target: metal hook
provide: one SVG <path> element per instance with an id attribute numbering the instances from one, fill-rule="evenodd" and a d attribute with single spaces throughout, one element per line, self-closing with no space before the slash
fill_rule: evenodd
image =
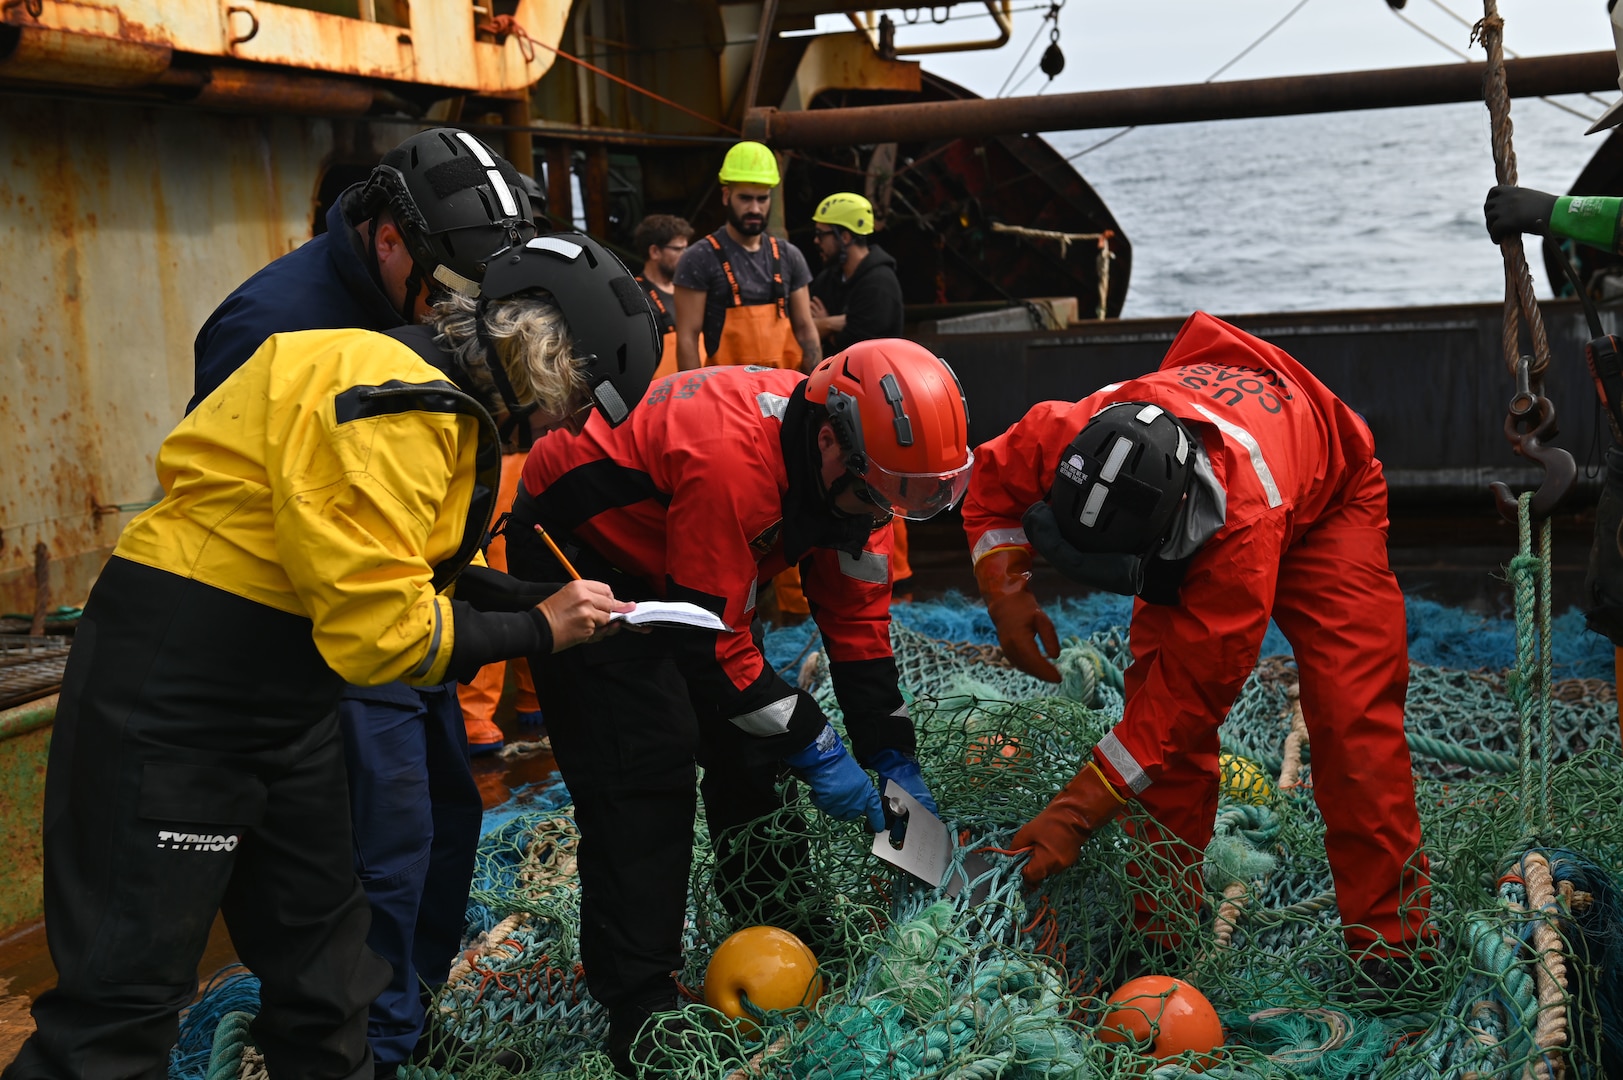
<path id="1" fill-rule="evenodd" d="M 1516 453 L 1538 465 L 1543 472 L 1543 478 L 1533 497 L 1529 513 L 1535 521 L 1548 518 L 1571 491 L 1576 482 L 1577 468 L 1572 455 L 1563 448 L 1545 445 L 1544 440 L 1555 438 L 1559 434 L 1553 402 L 1541 394 L 1534 395 L 1525 387 L 1526 357 L 1518 366 L 1518 389 L 1505 419 L 1504 434 Z M 1495 482 L 1489 486 L 1501 515 L 1510 522 L 1517 522 L 1519 515 L 1517 497 L 1504 482 Z M 1537 423 L 1529 430 L 1522 430 L 1536 411 Z M 1518 405 L 1525 401 L 1526 407 L 1518 411 Z"/>

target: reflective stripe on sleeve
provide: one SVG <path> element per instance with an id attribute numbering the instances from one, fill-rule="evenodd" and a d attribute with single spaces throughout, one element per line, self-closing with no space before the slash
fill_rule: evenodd
<path id="1" fill-rule="evenodd" d="M 1138 794 L 1150 786 L 1150 780 L 1143 769 L 1112 731 L 1106 734 L 1099 742 L 1096 748 L 1121 776 L 1133 794 Z"/>
<path id="2" fill-rule="evenodd" d="M 438 658 L 442 636 L 442 621 L 441 606 L 437 596 L 431 604 L 433 615 L 433 626 L 430 639 L 423 658 L 409 674 L 409 678 L 422 678 L 427 676 Z"/>
<path id="3" fill-rule="evenodd" d="M 763 418 L 775 418 L 782 422 L 784 418 L 789 397 L 765 392 L 756 394 L 757 403 Z M 752 370 L 766 370 L 757 368 Z"/>
<path id="4" fill-rule="evenodd" d="M 889 558 L 880 552 L 864 551 L 854 557 L 841 549 L 838 553 L 839 567 L 843 575 L 856 580 L 874 584 L 885 584 L 889 582 Z"/>
<path id="5" fill-rule="evenodd" d="M 972 553 L 972 561 L 977 562 L 986 554 L 997 548 L 1019 545 L 1028 545 L 1029 541 L 1022 527 L 1010 529 L 993 529 L 984 533 L 974 546 Z"/>
<path id="6" fill-rule="evenodd" d="M 1228 420 L 1220 417 L 1197 403 L 1194 408 L 1204 417 L 1220 429 L 1223 433 L 1241 444 L 1246 450 L 1252 465 L 1264 490 L 1269 508 L 1277 507 L 1282 504 L 1282 497 L 1263 455 L 1259 444 L 1251 433 Z"/>
<path id="7" fill-rule="evenodd" d="M 790 695 L 750 712 L 730 718 L 730 722 L 747 733 L 759 737 L 764 737 L 783 734 L 789 729 L 790 721 L 797 703 L 797 695 Z"/>

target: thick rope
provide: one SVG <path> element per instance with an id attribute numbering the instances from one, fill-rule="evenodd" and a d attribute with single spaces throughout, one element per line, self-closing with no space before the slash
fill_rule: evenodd
<path id="1" fill-rule="evenodd" d="M 1518 500 L 1518 552 L 1509 565 L 1508 574 L 1513 587 L 1516 628 L 1517 663 L 1510 675 L 1508 689 L 1516 706 L 1519 723 L 1518 759 L 1520 774 L 1520 804 L 1523 836 L 1531 837 L 1536 832 L 1539 808 L 1535 800 L 1535 764 L 1533 750 L 1533 741 L 1537 654 L 1535 615 L 1537 556 L 1532 552 L 1531 493 L 1523 493 Z"/>
<path id="2" fill-rule="evenodd" d="M 477 959 L 487 955 L 510 936 L 514 931 L 528 922 L 530 915 L 526 912 L 517 912 L 505 918 L 465 952 L 461 959 L 454 965 L 447 977 L 445 986 L 449 987 L 455 985 L 471 973 Z"/>
<path id="3" fill-rule="evenodd" d="M 1038 239 L 1054 241 L 1059 245 L 1060 259 L 1066 258 L 1070 245 L 1077 242 L 1092 241 L 1097 243 L 1096 268 L 1098 292 L 1094 318 L 1102 320 L 1106 317 L 1109 291 L 1110 261 L 1115 257 L 1109 246 L 1109 239 L 1115 235 L 1113 229 L 1095 233 L 1068 232 L 1038 229 L 993 222 L 990 227 L 995 232 L 1008 234 L 1028 239 Z"/>
<path id="4" fill-rule="evenodd" d="M 1539 693 L 1541 742 L 1540 753 L 1540 798 L 1542 828 L 1547 832 L 1553 831 L 1556 825 L 1552 796 L 1551 777 L 1554 754 L 1553 695 L 1552 588 L 1553 536 L 1551 520 L 1547 517 L 1540 522 L 1539 540 L 1540 560 L 1539 572 L 1540 576 L 1537 616 L 1540 646 L 1539 669 Z"/>
<path id="5" fill-rule="evenodd" d="M 1529 910 L 1539 916 L 1533 928 L 1534 957 L 1532 961 L 1537 989 L 1538 1015 L 1533 1040 L 1542 1053 L 1530 1071 L 1535 1080 L 1561 1080 L 1565 1070 L 1565 1059 L 1560 1052 L 1568 1043 L 1567 983 L 1566 966 L 1562 953 L 1562 942 L 1554 921 L 1560 910 L 1550 866 L 1545 856 L 1538 852 L 1529 852 L 1522 858 L 1522 870 Z"/>
<path id="6" fill-rule="evenodd" d="M 1534 351 L 1529 374 L 1536 390 L 1550 361 L 1549 346 L 1520 235 L 1513 235 L 1500 245 L 1505 266 L 1506 296 L 1503 323 L 1503 349 L 1508 370 L 1514 376 L 1521 353 L 1519 315 L 1527 320 Z M 1484 0 L 1484 17 L 1473 30 L 1473 40 L 1480 39 L 1486 50 L 1488 67 L 1485 83 L 1485 101 L 1491 117 L 1493 155 L 1498 183 L 1512 186 L 1518 182 L 1509 97 L 1504 69 L 1503 20 L 1498 14 L 1496 0 Z"/>
<path id="7" fill-rule="evenodd" d="M 1308 735 L 1299 698 L 1299 684 L 1293 684 L 1285 689 L 1291 704 L 1290 732 L 1285 742 L 1284 763 L 1279 775 L 1277 787 L 1281 791 L 1288 791 L 1298 786 L 1303 768 L 1303 752 L 1308 743 Z"/>
<path id="8" fill-rule="evenodd" d="M 1230 946 L 1250 888 L 1245 882 L 1232 881 L 1224 888 L 1222 902 L 1219 906 L 1214 923 L 1213 934 L 1217 950 L 1227 950 Z"/>
<path id="9" fill-rule="evenodd" d="M 1029 239 L 1041 239 L 1054 241 L 1058 243 L 1062 260 L 1067 255 L 1070 244 L 1082 241 L 1095 241 L 1103 245 L 1114 233 L 1110 230 L 1102 232 L 1090 233 L 1067 232 L 1039 229 L 1010 225 L 1000 222 L 992 222 L 991 227 L 994 232 L 1009 234 Z"/>
<path id="10" fill-rule="evenodd" d="M 206 1073 L 206 1080 L 238 1080 L 245 1063 L 245 1051 L 251 1046 L 249 1031 L 254 1016 L 245 1012 L 235 1011 L 224 1014 L 216 1027 Z"/>

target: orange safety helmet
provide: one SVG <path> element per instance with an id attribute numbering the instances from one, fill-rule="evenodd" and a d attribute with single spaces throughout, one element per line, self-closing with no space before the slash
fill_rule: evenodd
<path id="1" fill-rule="evenodd" d="M 973 457 L 967 442 L 967 409 L 960 384 L 947 363 L 917 343 L 899 339 L 875 339 L 856 344 L 822 361 L 812 372 L 806 385 L 805 400 L 825 407 L 830 425 L 846 454 L 847 471 L 895 514 L 913 520 L 925 520 L 957 503 L 967 488 Z"/>

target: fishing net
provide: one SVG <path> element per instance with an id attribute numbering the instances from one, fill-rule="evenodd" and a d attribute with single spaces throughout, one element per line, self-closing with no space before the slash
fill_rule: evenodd
<path id="1" fill-rule="evenodd" d="M 1065 643 L 1059 689 L 1008 667 L 974 604 L 897 605 L 893 641 L 919 737 L 919 758 L 953 837 L 952 870 L 934 889 L 873 857 L 869 831 L 819 814 L 804 801 L 734 842 L 769 866 L 779 841 L 807 849 L 796 879 L 736 919 L 718 898 L 716 863 L 703 817 L 698 821 L 682 986 L 690 999 L 641 1044 L 655 1075 L 726 1080 L 780 1076 L 806 1080 L 1031 1080 L 1054 1077 L 1401 1077 L 1623 1076 L 1623 907 L 1615 878 L 1623 848 L 1616 699 L 1612 684 L 1596 678 L 1610 646 L 1580 636 L 1558 656 L 1550 764 L 1541 776 L 1556 826 L 1530 837 L 1517 784 L 1519 728 L 1502 620 L 1410 605 L 1416 660 L 1447 656 L 1468 667 L 1413 664 L 1407 715 L 1440 944 L 1428 963 L 1387 965 L 1384 979 L 1362 978 L 1341 933 L 1289 655 L 1269 655 L 1257 667 L 1220 732 L 1226 769 L 1214 840 L 1204 852 L 1190 850 L 1139 815 L 1122 818 L 1087 844 L 1077 865 L 1027 894 L 1008 844 L 1014 828 L 1041 810 L 1121 713 L 1126 613 L 1119 605 L 1055 605 Z M 607 1080 L 615 1074 L 601 1051 L 608 1018 L 587 992 L 579 962 L 575 832 L 565 790 L 559 785 L 526 791 L 487 820 L 469 913 L 469 947 L 430 1011 L 434 1064 L 403 1068 L 401 1076 L 491 1078 L 512 1075 Z M 826 992 L 800 1007 L 732 1023 L 698 1003 L 710 954 L 735 929 L 759 921 L 792 927 L 818 955 Z M 1145 973 L 1181 977 L 1215 1006 L 1227 1041 L 1215 1052 L 1152 1060 L 1136 1044 L 1100 1038 L 1107 996 L 1127 979 Z M 840 717 L 813 631 L 797 627 L 768 636 L 769 659 Z M 220 1016 L 203 998 L 185 1030 L 205 1029 Z M 1153 1019 L 1160 999 L 1137 1007 Z M 1144 930 L 1134 911 L 1156 913 Z"/>

